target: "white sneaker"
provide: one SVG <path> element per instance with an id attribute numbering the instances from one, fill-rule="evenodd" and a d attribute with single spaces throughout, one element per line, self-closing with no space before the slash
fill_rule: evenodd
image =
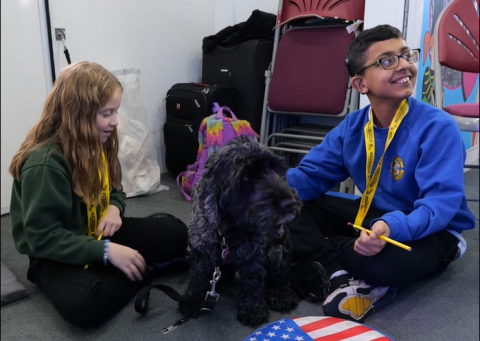
<path id="1" fill-rule="evenodd" d="M 330 316 L 358 322 L 363 322 L 375 312 L 375 303 L 381 299 L 389 291 L 389 287 L 377 287 L 373 288 L 368 285 L 362 280 L 354 280 L 349 282 L 349 286 L 338 288 L 328 295 L 323 304 L 323 309 L 325 316 Z"/>

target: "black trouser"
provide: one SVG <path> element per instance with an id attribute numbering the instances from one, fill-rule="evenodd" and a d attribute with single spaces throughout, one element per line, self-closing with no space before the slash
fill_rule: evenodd
<path id="1" fill-rule="evenodd" d="M 294 261 L 317 261 L 321 263 L 329 276 L 339 270 L 345 270 L 357 279 L 361 279 L 373 286 L 389 286 L 398 287 L 427 278 L 444 270 L 457 254 L 459 240 L 452 234 L 444 230 L 438 232 L 421 239 L 403 243 L 413 248 L 410 252 L 389 243 L 376 255 L 369 257 L 361 255 L 354 251 L 354 243 L 358 236 L 358 232 L 346 224 L 354 221 L 358 211 L 360 201 L 326 195 L 319 199 L 305 202 L 298 222 L 291 228 L 292 242 L 292 257 Z M 372 220 L 381 217 L 383 213 L 371 207 L 363 223 L 363 227 L 369 227 Z"/>
<path id="2" fill-rule="evenodd" d="M 144 276 L 144 281 L 130 281 L 123 272 L 110 264 L 105 266 L 102 261 L 90 264 L 88 269 L 84 269 L 84 265 L 77 266 L 44 259 L 31 259 L 27 277 L 39 287 L 51 301 L 62 317 L 71 323 L 84 328 L 96 325 L 110 318 L 129 302 L 140 289 L 151 281 Z M 187 226 L 179 220 L 170 216 L 148 218 L 123 218 L 121 227 L 110 239 L 109 241 L 131 247 L 139 251 L 148 264 L 165 262 L 173 258 L 185 257 L 187 245 Z"/>

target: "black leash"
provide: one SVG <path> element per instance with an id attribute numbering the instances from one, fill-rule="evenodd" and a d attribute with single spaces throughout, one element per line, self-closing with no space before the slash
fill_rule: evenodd
<path id="1" fill-rule="evenodd" d="M 144 314 L 148 311 L 148 305 L 151 289 L 157 289 L 163 292 L 174 301 L 179 302 L 188 302 L 194 306 L 197 306 L 201 314 L 210 314 L 212 311 L 220 295 L 216 291 L 216 284 L 221 277 L 221 273 L 219 267 L 215 267 L 212 279 L 210 282 L 211 286 L 211 290 L 206 293 L 204 301 L 197 300 L 185 297 L 168 285 L 160 283 L 154 283 L 140 290 L 136 297 L 134 305 L 136 312 Z M 162 333 L 166 334 L 174 329 L 190 320 L 185 317 L 162 329 Z M 163 217 L 168 216 L 174 218 L 183 224 L 184 224 L 180 219 L 168 213 L 160 212 L 156 212 L 146 216 L 145 218 L 158 217 Z M 222 250 L 222 258 L 225 259 L 228 254 L 228 247 L 223 239 Z"/>
<path id="2" fill-rule="evenodd" d="M 210 282 L 212 286 L 210 291 L 207 292 L 203 302 L 190 298 L 188 298 L 183 295 L 179 294 L 176 290 L 169 286 L 161 283 L 152 284 L 140 290 L 136 297 L 134 305 L 136 312 L 143 314 L 147 313 L 150 294 L 152 289 L 157 289 L 163 292 L 174 301 L 179 302 L 189 302 L 194 305 L 198 306 L 201 314 L 210 314 L 212 311 L 220 295 L 215 290 L 216 284 L 221 277 L 221 273 L 218 267 L 216 267 L 211 281 Z M 162 333 L 166 334 L 179 326 L 187 322 L 189 319 L 185 317 L 162 329 Z"/>

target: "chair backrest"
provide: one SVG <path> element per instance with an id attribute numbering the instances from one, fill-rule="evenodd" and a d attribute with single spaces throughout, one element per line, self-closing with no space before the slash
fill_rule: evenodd
<path id="1" fill-rule="evenodd" d="M 294 28 L 287 31 L 280 40 L 275 59 L 275 66 L 272 76 L 268 98 L 268 106 L 270 111 L 277 112 L 325 115 L 331 115 L 339 117 L 348 114 L 348 76 L 344 63 L 349 45 L 356 38 L 354 33 L 348 33 L 345 25 L 335 27 L 320 27 Z"/>
<path id="2" fill-rule="evenodd" d="M 465 72 L 479 73 L 479 0 L 453 0 L 443 11 L 436 23 L 434 44 L 436 44 L 438 49 L 438 56 L 436 56 L 439 63 L 452 69 Z"/>
<path id="3" fill-rule="evenodd" d="M 443 108 L 442 83 L 440 70 L 442 65 L 459 71 L 475 73 L 479 73 L 479 0 L 454 0 L 443 9 L 436 22 L 434 30 L 434 61 L 436 73 L 435 80 L 435 102 L 437 107 Z"/>
<path id="4" fill-rule="evenodd" d="M 353 21 L 358 20 L 363 20 L 364 18 L 365 0 L 283 0 L 279 5 L 279 9 L 277 17 L 277 25 L 281 26 L 290 21 L 296 19 L 308 17 L 331 18 L 336 18 Z"/>

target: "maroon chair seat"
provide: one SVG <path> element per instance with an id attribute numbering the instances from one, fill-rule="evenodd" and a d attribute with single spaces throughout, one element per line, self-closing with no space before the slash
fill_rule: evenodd
<path id="1" fill-rule="evenodd" d="M 443 108 L 444 110 L 445 111 L 451 115 L 463 117 L 474 118 L 479 118 L 479 103 L 462 103 L 460 104 L 455 104 L 449 105 Z"/>

